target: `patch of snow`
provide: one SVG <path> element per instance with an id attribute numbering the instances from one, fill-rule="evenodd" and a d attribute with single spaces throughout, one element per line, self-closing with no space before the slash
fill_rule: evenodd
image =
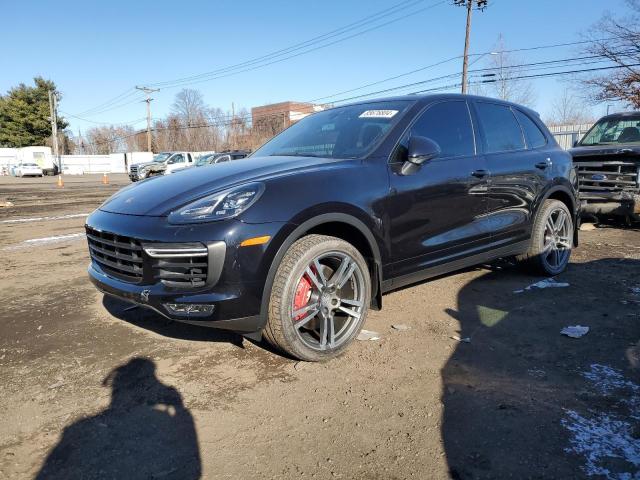
<path id="1" fill-rule="evenodd" d="M 86 213 L 81 213 L 79 214 L 71 214 L 56 216 L 33 217 L 21 218 L 9 219 L 0 221 L 0 223 L 6 224 L 15 223 L 23 223 L 40 221 L 59 220 L 73 218 L 87 217 L 90 214 Z"/>
<path id="2" fill-rule="evenodd" d="M 567 418 L 562 420 L 562 424 L 573 434 L 570 447 L 565 450 L 569 453 L 574 453 L 584 456 L 586 463 L 584 467 L 585 473 L 590 476 L 600 475 L 611 480 L 628 480 L 640 478 L 640 472 L 612 472 L 607 468 L 601 465 L 608 458 L 617 458 L 622 459 L 640 469 L 640 442 L 632 436 L 632 428 L 629 422 L 615 418 L 604 413 L 599 413 L 587 418 L 572 410 L 567 410 Z"/>
<path id="3" fill-rule="evenodd" d="M 592 364 L 589 371 L 583 372 L 582 376 L 591 381 L 596 389 L 603 395 L 608 396 L 613 394 L 618 390 L 627 389 L 635 393 L 640 392 L 640 386 L 630 381 L 626 380 L 620 371 L 606 365 L 596 364 Z"/>
<path id="4" fill-rule="evenodd" d="M 610 400 L 604 404 L 612 404 L 612 412 L 590 410 L 584 415 L 573 410 L 566 410 L 566 417 L 560 422 L 571 433 L 570 446 L 565 449 L 566 452 L 580 455 L 586 460 L 582 470 L 589 476 L 601 476 L 609 480 L 640 480 L 640 442 L 634 435 L 634 421 L 640 421 L 640 386 L 626 379 L 620 371 L 606 365 L 592 364 L 588 371 L 582 372 L 582 376 L 590 382 L 595 391 Z M 612 471 L 612 465 L 628 465 L 628 471 Z M 611 462 L 607 459 L 617 459 L 622 461 Z"/>
<path id="5" fill-rule="evenodd" d="M 76 233 L 65 235 L 60 235 L 26 240 L 18 244 L 8 246 L 3 248 L 3 250 L 13 250 L 35 246 L 40 246 L 50 244 L 63 242 L 78 239 L 85 237 L 85 232 Z"/>

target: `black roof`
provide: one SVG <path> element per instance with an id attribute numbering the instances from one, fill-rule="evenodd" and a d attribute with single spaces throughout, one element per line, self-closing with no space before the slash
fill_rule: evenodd
<path id="1" fill-rule="evenodd" d="M 425 104 L 434 100 L 447 99 L 468 99 L 485 101 L 489 101 L 493 103 L 498 103 L 511 106 L 514 106 L 527 111 L 537 116 L 540 116 L 537 112 L 528 107 L 515 103 L 496 98 L 473 95 L 456 93 L 438 93 L 436 94 L 413 94 L 384 97 L 369 99 L 364 99 L 360 101 L 355 101 L 349 104 L 337 106 L 336 108 L 344 106 L 353 105 L 372 103 L 387 101 L 413 101 L 423 103 Z"/>

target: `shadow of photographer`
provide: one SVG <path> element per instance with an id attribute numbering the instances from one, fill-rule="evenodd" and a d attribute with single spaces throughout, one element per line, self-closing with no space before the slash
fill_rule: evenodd
<path id="1" fill-rule="evenodd" d="M 35 479 L 87 479 L 98 478 L 147 479 L 152 478 L 175 479 L 196 479 L 201 477 L 201 464 L 198 440 L 192 415 L 184 405 L 180 393 L 174 388 L 161 383 L 155 374 L 156 368 L 155 363 L 146 358 L 134 358 L 113 370 L 103 381 L 103 386 L 110 386 L 112 390 L 111 402 L 108 408 L 96 415 L 82 419 L 65 428 L 60 441 L 48 455 Z"/>

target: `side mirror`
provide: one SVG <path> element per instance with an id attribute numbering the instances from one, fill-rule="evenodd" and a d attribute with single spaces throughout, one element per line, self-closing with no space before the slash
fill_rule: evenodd
<path id="1" fill-rule="evenodd" d="M 573 147 L 577 147 L 578 145 L 579 139 L 578 141 L 577 139 L 573 141 Z"/>
<path id="2" fill-rule="evenodd" d="M 408 161 L 416 165 L 421 165 L 426 162 L 435 158 L 442 152 L 438 144 L 432 140 L 426 137 L 417 136 L 413 136 L 409 138 L 408 151 Z"/>

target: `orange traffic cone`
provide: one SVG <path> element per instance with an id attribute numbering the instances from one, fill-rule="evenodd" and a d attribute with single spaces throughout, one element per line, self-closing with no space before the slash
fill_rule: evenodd
<path id="1" fill-rule="evenodd" d="M 57 183 L 57 187 L 62 188 L 64 187 L 64 183 L 60 174 L 58 177 Z"/>
<path id="2" fill-rule="evenodd" d="M 103 174 L 102 183 L 103 184 L 108 185 L 109 183 L 109 181 L 107 173 L 106 172 Z"/>

